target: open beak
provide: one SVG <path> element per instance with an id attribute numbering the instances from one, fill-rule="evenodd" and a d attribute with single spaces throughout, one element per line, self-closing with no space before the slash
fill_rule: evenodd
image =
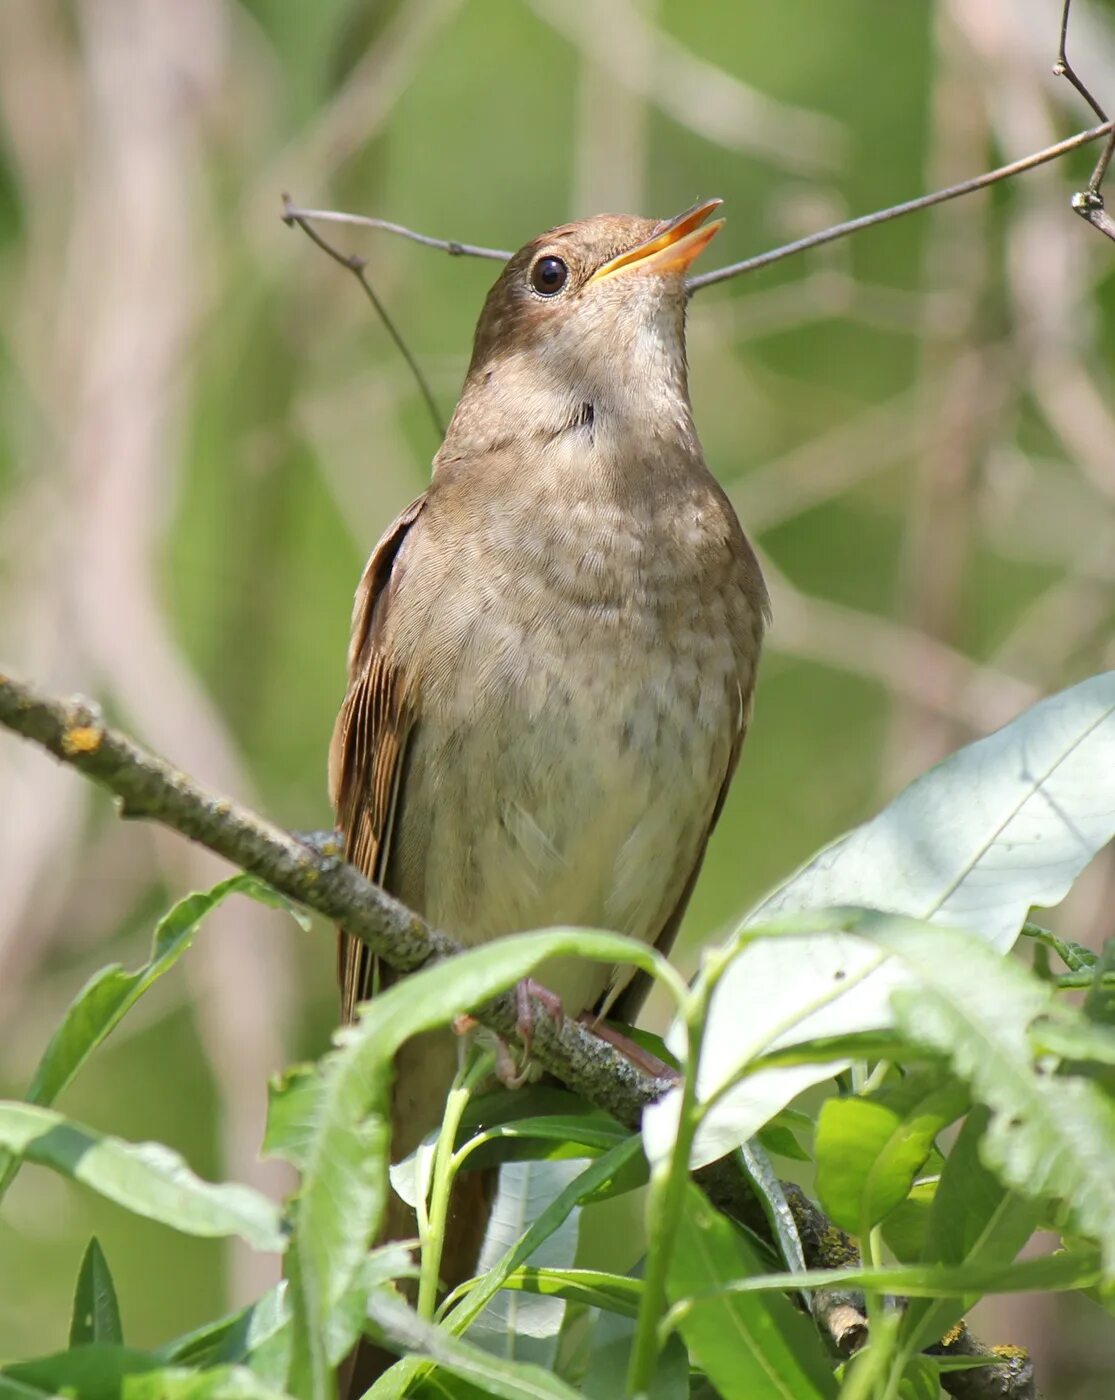
<path id="1" fill-rule="evenodd" d="M 624 271 L 652 272 L 660 275 L 675 271 L 683 271 L 703 250 L 724 224 L 723 218 L 706 225 L 704 221 L 723 201 L 719 199 L 712 199 L 695 205 L 669 222 L 656 234 L 634 248 L 610 260 L 597 269 L 588 280 L 590 284 Z"/>

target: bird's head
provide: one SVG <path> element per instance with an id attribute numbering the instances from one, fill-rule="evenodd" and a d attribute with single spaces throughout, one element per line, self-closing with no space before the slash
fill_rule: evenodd
<path id="1" fill-rule="evenodd" d="M 721 228 L 723 220 L 705 223 L 720 201 L 710 199 L 667 221 L 606 214 L 558 227 L 531 241 L 511 258 L 490 291 L 478 323 L 465 396 L 484 400 L 487 412 L 503 418 L 512 410 L 545 425 L 582 410 L 581 405 L 627 418 L 688 405 L 684 333 L 687 268 Z"/>

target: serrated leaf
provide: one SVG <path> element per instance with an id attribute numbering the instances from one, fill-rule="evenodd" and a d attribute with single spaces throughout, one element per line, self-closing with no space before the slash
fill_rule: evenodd
<path id="1" fill-rule="evenodd" d="M 188 949 L 201 923 L 225 898 L 238 893 L 290 913 L 305 927 L 307 918 L 276 891 L 252 875 L 240 874 L 221 882 L 206 892 L 194 892 L 182 899 L 156 924 L 149 961 L 132 973 L 115 964 L 102 969 L 91 978 L 74 999 L 43 1054 L 26 1097 L 29 1103 L 50 1107 L 95 1050 L 151 986 L 173 967 Z M 0 1153 L 0 1199 L 18 1170 L 18 1162 Z"/>
<path id="2" fill-rule="evenodd" d="M 123 1339 L 118 1303 L 112 1276 L 98 1240 L 94 1235 L 90 1240 L 81 1263 L 76 1284 L 69 1337 L 70 1347 L 98 1342 L 122 1345 Z"/>
<path id="3" fill-rule="evenodd" d="M 906 1199 L 916 1176 L 926 1160 L 938 1133 L 963 1113 L 969 1104 L 966 1090 L 954 1081 L 930 1072 L 916 1073 L 870 1098 L 827 1099 L 821 1110 L 816 1137 L 817 1188 L 822 1205 L 836 1224 L 861 1238 Z"/>
<path id="4" fill-rule="evenodd" d="M 687 1183 L 680 1246 L 672 1251 L 667 1287 L 671 1303 L 693 1300 L 680 1316 L 679 1327 L 693 1361 L 705 1371 L 723 1400 L 810 1400 L 814 1397 L 835 1397 L 837 1387 L 816 1330 L 780 1293 L 749 1295 L 724 1291 L 733 1280 L 762 1271 L 745 1240 L 724 1217 L 718 1214 L 694 1185 Z"/>
<path id="5" fill-rule="evenodd" d="M 281 1252 L 287 1244 L 280 1210 L 263 1195 L 241 1184 L 211 1184 L 194 1175 L 179 1155 L 160 1143 L 126 1143 L 68 1120 L 55 1111 L 22 1103 L 0 1102 L 0 1146 L 14 1155 L 55 1170 L 136 1214 L 190 1235 L 212 1237 L 239 1235 L 256 1249 Z"/>
<path id="6" fill-rule="evenodd" d="M 822 851 L 751 913 L 745 926 L 758 927 L 780 915 L 832 906 L 862 906 L 970 928 L 1001 953 L 1010 948 L 1032 906 L 1058 904 L 1084 865 L 1115 835 L 1115 671 L 1093 678 L 1036 705 L 1002 730 L 959 751 L 914 782 L 877 817 Z M 877 953 L 834 931 L 795 947 L 791 967 L 784 946 L 763 939 L 747 947 L 718 985 L 706 1027 L 699 1091 L 705 1103 L 767 1050 L 828 1036 L 884 1029 L 892 1024 L 890 997 L 899 976 Z M 721 1098 L 702 1124 L 695 1164 L 719 1157 L 755 1131 L 798 1093 L 844 1066 L 837 1060 L 752 1073 Z M 671 1095 L 652 1108 L 643 1122 L 648 1155 L 656 1162 L 672 1144 L 677 1095 Z M 675 1053 L 684 1045 L 680 1026 L 668 1040 Z"/>

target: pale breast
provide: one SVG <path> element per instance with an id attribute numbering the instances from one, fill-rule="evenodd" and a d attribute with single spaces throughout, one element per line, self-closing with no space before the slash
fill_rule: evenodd
<path id="1" fill-rule="evenodd" d="M 404 566 L 391 612 L 407 671 L 424 677 L 406 768 L 389 872 L 390 888 L 434 923 L 467 942 L 557 924 L 611 928 L 648 941 L 656 939 L 680 900 L 701 851 L 730 763 L 751 682 L 746 633 L 753 620 L 717 498 L 690 493 L 668 514 L 639 518 L 626 508 L 596 501 L 563 505 L 560 514 L 534 509 L 499 515 L 464 533 L 431 510 Z M 611 969 L 571 964 L 543 975 L 573 1012 L 594 1003 L 614 976 Z"/>

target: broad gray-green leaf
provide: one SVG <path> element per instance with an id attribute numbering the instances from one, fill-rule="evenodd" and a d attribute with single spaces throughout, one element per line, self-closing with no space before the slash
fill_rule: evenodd
<path id="1" fill-rule="evenodd" d="M 1108 1277 L 1115 1275 L 1115 1104 L 1096 1081 L 1076 1075 L 1049 1073 L 1034 1065 L 1028 1030 L 1036 1015 L 1048 1007 L 1051 1018 L 1071 1026 L 1079 1015 L 1066 1005 L 1053 1007 L 1049 990 L 1015 963 L 999 960 L 981 947 L 982 958 L 965 961 L 972 975 L 964 980 L 926 965 L 928 949 L 923 947 L 918 986 L 900 990 L 895 997 L 896 1015 L 909 1035 L 947 1052 L 957 1073 L 971 1085 L 973 1097 L 990 1107 L 991 1119 L 982 1150 L 984 1159 L 1008 1185 L 1031 1197 L 1051 1196 L 1065 1201 L 1080 1232 L 1100 1244 Z"/>
<path id="2" fill-rule="evenodd" d="M 1043 701 L 991 736 L 962 749 L 919 778 L 874 819 L 826 848 L 749 914 L 746 925 L 754 927 L 780 915 L 835 906 L 862 906 L 969 928 L 1000 953 L 1010 948 L 1032 906 L 1058 904 L 1084 866 L 1115 834 L 1115 672 L 1105 673 Z M 703 1101 L 716 1094 L 766 1049 L 821 1037 L 890 1026 L 890 996 L 902 976 L 879 950 L 832 932 L 793 947 L 762 940 L 747 945 L 723 978 L 714 996 L 706 1031 L 699 1093 Z M 720 1100 L 702 1128 L 694 1161 L 711 1161 L 748 1137 L 799 1092 L 843 1066 L 838 1062 L 767 1070 L 750 1076 Z M 648 1155 L 655 1161 L 670 1146 L 675 1108 L 667 1097 L 645 1120 Z M 684 1047 L 679 1027 L 669 1040 L 676 1053 Z"/>
<path id="3" fill-rule="evenodd" d="M 687 1183 L 681 1238 L 672 1252 L 668 1278 L 670 1302 L 695 1299 L 681 1314 L 679 1326 L 693 1360 L 705 1371 L 724 1400 L 819 1400 L 836 1395 L 837 1386 L 815 1328 L 781 1293 L 747 1294 L 724 1291 L 735 1280 L 761 1272 L 761 1266 L 738 1231 L 715 1211 L 695 1186 Z"/>
<path id="4" fill-rule="evenodd" d="M 188 949 L 202 921 L 228 896 L 238 893 L 289 912 L 306 927 L 306 917 L 277 892 L 254 876 L 242 874 L 223 880 L 208 891 L 191 893 L 181 900 L 156 924 L 149 961 L 130 973 L 115 963 L 102 969 L 91 978 L 74 999 L 41 1058 L 26 1098 L 31 1103 L 50 1107 L 95 1050 L 150 987 L 176 964 Z M 0 1194 L 1 1198 L 19 1167 L 5 1154 L 0 1156 Z"/>
<path id="5" fill-rule="evenodd" d="M 481 1276 L 497 1266 L 506 1254 L 514 1248 L 554 1199 L 581 1174 L 586 1164 L 578 1160 L 528 1161 L 508 1162 L 500 1169 L 498 1186 L 476 1271 Z M 494 1354 L 550 1367 L 554 1365 L 566 1305 L 560 1295 L 501 1290 L 469 1327 L 470 1340 Z M 561 1223 L 524 1262 L 536 1268 L 561 1270 L 575 1263 L 579 1230 L 580 1210 L 575 1206 Z"/>
<path id="6" fill-rule="evenodd" d="M 280 1252 L 287 1246 L 280 1210 L 262 1194 L 239 1184 L 211 1184 L 195 1176 L 177 1153 L 158 1143 L 128 1143 L 74 1123 L 53 1110 L 17 1102 L 0 1102 L 0 1146 L 18 1157 L 46 1166 L 84 1185 L 135 1214 L 158 1221 L 185 1234 L 200 1236 L 240 1236 L 257 1249 Z"/>
<path id="7" fill-rule="evenodd" d="M 82 1260 L 75 1289 L 69 1338 L 70 1347 L 99 1342 L 121 1345 L 123 1338 L 118 1303 L 112 1276 L 97 1237 L 92 1237 Z"/>
<path id="8" fill-rule="evenodd" d="M 288 1267 L 295 1324 L 292 1387 L 316 1400 L 327 1395 L 329 1368 L 339 1362 L 355 1338 L 360 1318 L 347 1304 L 361 1262 L 385 1202 L 388 1138 L 388 1098 L 395 1054 L 402 1043 L 421 1032 L 447 1024 L 458 1014 L 475 1009 L 531 974 L 546 958 L 568 956 L 617 964 L 630 963 L 651 973 L 676 979 L 653 949 L 620 936 L 577 929 L 562 929 L 501 939 L 414 974 L 366 1004 L 357 1023 L 339 1032 L 338 1048 L 323 1061 L 321 1090 L 311 1135 L 299 1148 L 305 1164 Z"/>

